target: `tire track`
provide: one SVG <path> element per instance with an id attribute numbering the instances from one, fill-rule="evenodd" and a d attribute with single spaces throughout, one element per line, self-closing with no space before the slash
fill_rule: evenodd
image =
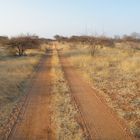
<path id="1" fill-rule="evenodd" d="M 93 140 L 130 140 L 134 139 L 130 136 L 130 134 L 126 132 L 124 127 L 119 123 L 114 115 L 110 113 L 105 104 L 98 98 L 97 97 L 94 90 L 84 81 L 83 80 L 73 67 L 70 64 L 67 59 L 62 55 L 60 51 L 59 52 L 59 56 L 60 60 L 64 73 L 69 85 L 71 92 L 72 95 L 71 95 L 79 111 L 82 121 L 82 125 L 86 128 L 86 132 L 89 136 L 88 138 Z"/>
<path id="2" fill-rule="evenodd" d="M 26 140 L 43 139 L 48 140 L 53 139 L 52 137 L 53 130 L 51 130 L 50 117 L 50 110 L 49 106 L 50 102 L 51 86 L 51 76 L 50 72 L 51 68 L 51 63 L 52 53 L 51 51 L 46 54 L 46 55 L 40 63 L 37 72 L 36 76 L 35 76 L 31 86 L 29 90 L 28 96 L 27 96 L 23 106 L 21 109 L 21 112 L 19 117 L 18 115 L 18 119 L 11 132 L 8 138 L 8 140 Z"/>

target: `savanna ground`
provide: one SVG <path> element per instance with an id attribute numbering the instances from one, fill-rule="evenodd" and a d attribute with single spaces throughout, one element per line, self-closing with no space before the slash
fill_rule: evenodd
<path id="1" fill-rule="evenodd" d="M 43 56 L 45 55 L 46 51 L 49 47 L 45 45 L 41 47 L 42 49 L 26 50 L 26 56 L 10 56 L 9 51 L 5 48 L 1 47 L 0 54 L 1 58 L 0 59 L 0 67 L 1 71 L 0 76 L 1 79 L 0 86 L 1 89 L 0 94 L 0 121 L 1 126 L 0 127 L 1 132 L 3 132 L 3 128 L 2 126 L 6 123 L 9 118 L 10 114 L 15 106 L 19 104 L 17 103 L 27 94 L 29 89 L 33 84 L 31 80 L 34 75 L 40 61 Z M 59 60 L 58 56 L 57 51 L 54 51 L 50 64 L 52 65 L 51 72 L 52 80 L 50 81 L 52 86 L 50 92 L 52 92 L 52 96 L 50 94 L 47 98 L 51 96 L 51 101 L 47 105 L 52 113 L 46 115 L 51 117 L 46 117 L 48 123 L 50 118 L 51 119 L 50 123 L 53 130 L 55 139 L 61 140 L 67 138 L 67 140 L 81 140 L 86 139 L 80 126 L 76 120 L 77 111 L 75 107 L 72 103 L 69 88 L 63 74 Z M 30 138 L 25 134 L 20 136 L 22 128 L 24 128 L 27 132 L 28 128 L 30 131 L 26 133 L 34 132 L 36 128 L 28 127 L 25 123 L 27 123 L 26 119 L 36 120 L 37 117 L 31 118 L 30 117 L 24 118 L 24 114 L 21 118 L 26 121 L 20 122 L 20 126 L 16 125 L 18 132 L 16 132 L 16 135 L 12 134 L 9 137 L 10 139 L 27 138 L 31 139 L 39 134 L 40 130 L 35 136 L 30 136 Z M 34 95 L 30 95 L 28 100 L 35 101 L 38 108 L 42 106 L 37 101 L 43 101 L 43 99 L 39 100 L 40 99 L 34 99 L 35 97 Z M 32 108 L 32 114 L 36 113 L 36 109 L 29 106 L 26 110 L 30 110 Z M 6 137 L 0 134 L 0 139 Z M 30 116 L 30 113 L 27 111 L 26 116 Z M 38 130 L 41 125 L 42 124 L 38 125 Z M 42 135 L 48 135 L 47 132 Z M 45 89 L 40 88 L 41 91 Z M 47 60 L 45 59 L 44 65 Z M 31 105 L 34 103 L 31 101 Z M 35 126 L 38 124 L 35 122 Z M 42 96 L 45 100 L 45 97 Z M 45 125 L 45 122 L 42 123 Z M 41 96 L 39 95 L 36 97 Z M 40 79 L 35 79 L 38 80 Z M 12 129 L 11 132 L 12 133 Z"/>
<path id="2" fill-rule="evenodd" d="M 26 94 L 26 90 L 29 85 L 29 82 L 32 76 L 35 69 L 41 58 L 44 53 L 43 51 L 33 50 L 29 50 L 25 53 L 27 53 L 27 56 L 17 57 L 19 56 L 11 56 L 8 49 L 5 48 L 0 46 L 0 126 L 6 122 L 13 108 L 22 97 L 23 96 Z"/>
<path id="3" fill-rule="evenodd" d="M 81 76 L 85 78 L 89 83 L 93 85 L 93 87 L 97 89 L 98 93 L 98 95 L 104 98 L 109 106 L 118 114 L 118 116 L 124 120 L 130 129 L 131 133 L 135 135 L 136 137 L 140 137 L 140 50 L 132 48 L 122 43 L 118 44 L 114 47 L 110 47 L 108 46 L 103 48 L 99 47 L 97 48 L 94 56 L 91 56 L 89 47 L 88 45 L 84 45 L 84 46 L 78 43 L 69 43 L 67 44 L 62 44 L 63 48 L 66 48 L 62 51 L 68 58 L 72 65 L 78 69 Z"/>
<path id="4" fill-rule="evenodd" d="M 125 120 L 126 123 L 133 135 L 140 138 L 140 71 L 140 50 L 138 49 L 132 48 L 125 46 L 127 44 L 118 44 L 114 47 L 109 47 L 97 48 L 94 56 L 91 56 L 89 46 L 87 45 L 82 45 L 78 43 L 60 43 L 56 45 L 63 49 L 64 56 L 68 58 L 69 62 L 77 69 L 85 81 L 89 82 L 92 86 L 98 90 L 97 94 L 105 99 L 108 106 L 112 108 L 118 115 L 121 119 Z M 28 88 L 30 85 L 30 80 L 33 75 L 38 64 L 45 52 L 47 46 L 43 46 L 45 49 L 43 50 L 40 49 L 30 50 L 27 51 L 27 56 L 23 56 L 19 57 L 15 56 L 10 56 L 8 51 L 4 48 L 0 46 L 0 128 L 5 123 L 9 116 L 12 110 L 17 103 L 27 92 Z M 53 78 L 52 83 L 52 88 L 51 107 L 52 113 L 51 120 L 52 126 L 55 131 L 56 139 L 65 139 L 67 136 L 67 140 L 72 140 L 70 139 L 78 140 L 87 139 L 84 135 L 80 126 L 76 120 L 77 110 L 73 105 L 70 94 L 69 87 L 63 73 L 56 50 L 53 55 L 52 62 L 52 74 Z"/>

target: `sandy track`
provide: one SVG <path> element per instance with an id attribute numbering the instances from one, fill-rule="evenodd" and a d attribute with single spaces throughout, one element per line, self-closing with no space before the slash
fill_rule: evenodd
<path id="1" fill-rule="evenodd" d="M 67 80 L 70 87 L 72 96 L 73 96 L 78 107 L 82 117 L 88 130 L 90 136 L 92 140 L 132 140 L 131 136 L 129 136 L 125 130 L 125 128 L 117 121 L 116 116 L 115 116 L 111 113 L 106 105 L 96 96 L 95 92 L 88 83 L 84 81 L 76 71 L 70 64 L 66 58 L 60 53 L 60 61 L 65 74 Z"/>
<path id="2" fill-rule="evenodd" d="M 122 125 L 117 121 L 116 117 L 112 114 L 104 103 L 96 96 L 95 92 L 88 83 L 84 81 L 76 71 L 70 64 L 66 58 L 60 55 L 60 61 L 70 88 L 72 96 L 74 99 L 84 123 L 83 125 L 87 130 L 90 136 L 89 139 L 96 140 L 133 140 L 127 133 Z M 51 81 L 51 67 L 52 52 L 46 55 L 46 56 L 41 63 L 37 74 L 33 81 L 32 86 L 29 92 L 29 95 L 26 101 L 25 106 L 18 120 L 9 137 L 9 140 L 54 140 L 55 138 L 54 132 L 51 128 L 51 110 L 49 106 L 50 104 L 51 86 L 52 88 Z"/>
<path id="3" fill-rule="evenodd" d="M 38 72 L 33 81 L 32 86 L 29 92 L 29 95 L 26 101 L 25 105 L 25 109 L 23 109 L 20 117 L 18 120 L 18 121 L 11 133 L 9 137 L 9 140 L 48 140 L 53 139 L 53 133 L 50 127 L 50 110 L 49 106 L 50 102 L 51 82 L 51 72 L 50 74 L 51 68 L 51 64 L 52 52 L 49 52 L 41 62 L 40 65 Z"/>

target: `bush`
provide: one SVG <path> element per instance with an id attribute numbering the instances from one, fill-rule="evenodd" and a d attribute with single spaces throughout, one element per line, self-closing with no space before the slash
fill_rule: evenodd
<path id="1" fill-rule="evenodd" d="M 25 51 L 28 49 L 34 49 L 38 47 L 39 47 L 40 43 L 39 39 L 37 37 L 31 36 L 27 35 L 29 36 L 20 36 L 11 38 L 7 43 L 7 48 L 8 46 L 9 52 L 10 52 L 15 55 L 21 56 L 25 55 Z"/>

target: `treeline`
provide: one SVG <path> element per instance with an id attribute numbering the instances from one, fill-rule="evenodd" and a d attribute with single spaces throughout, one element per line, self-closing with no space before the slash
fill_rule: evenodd
<path id="1" fill-rule="evenodd" d="M 138 33 L 133 33 L 129 35 L 125 35 L 121 37 L 119 36 L 115 36 L 111 38 L 112 37 L 102 36 L 89 36 L 85 35 L 81 36 L 76 36 L 66 37 L 58 35 L 54 36 L 55 40 L 57 40 L 59 42 L 66 43 L 64 42 L 71 43 L 79 43 L 84 46 L 84 45 L 88 45 L 90 49 L 91 55 L 93 55 L 94 56 L 96 49 L 100 47 L 101 48 L 105 46 L 110 47 L 115 47 L 117 43 L 122 43 L 120 44 L 124 43 L 132 48 L 140 49 L 140 34 Z"/>
<path id="2" fill-rule="evenodd" d="M 117 35 L 116 35 L 113 37 L 112 38 L 110 37 L 104 36 L 106 35 L 100 36 L 87 36 L 89 35 L 75 36 L 67 37 L 59 35 L 55 35 L 54 37 L 57 41 L 61 42 L 59 41 L 64 42 L 84 42 L 82 43 L 86 42 L 84 43 L 98 42 L 98 43 L 100 42 L 101 44 L 104 43 L 106 44 L 106 42 L 124 42 L 128 41 L 135 42 L 140 42 L 140 34 L 138 33 L 133 33 L 129 35 L 124 35 L 121 37 Z"/>
<path id="3" fill-rule="evenodd" d="M 113 38 L 105 36 L 89 36 L 85 35 L 81 36 L 74 36 L 68 37 L 57 35 L 53 36 L 55 40 L 45 38 L 41 38 L 35 35 L 31 35 L 27 34 L 28 35 L 22 35 L 14 37 L 9 38 L 5 36 L 0 36 L 0 46 L 4 46 L 10 50 L 14 50 L 11 52 L 15 52 L 12 54 L 16 55 L 21 56 L 25 55 L 26 50 L 29 49 L 35 49 L 40 47 L 43 43 L 47 44 L 51 44 L 55 41 L 63 43 L 79 43 L 83 45 L 89 45 L 91 55 L 94 55 L 95 51 L 98 47 L 108 46 L 109 47 L 115 47 L 116 43 L 124 43 L 132 47 L 132 48 L 136 48 L 140 49 L 140 34 L 138 33 L 131 33 L 133 34 L 121 36 L 123 37 L 117 36 L 113 37 Z"/>
<path id="4" fill-rule="evenodd" d="M 13 37 L 9 38 L 4 36 L 0 36 L 0 45 L 7 48 L 9 50 L 10 50 L 13 55 L 16 55 L 21 56 L 25 55 L 26 50 L 29 49 L 36 49 L 40 47 L 42 43 L 48 44 L 52 42 L 54 40 L 43 38 L 39 38 L 38 36 L 34 35 L 19 35 L 21 36 Z"/>

